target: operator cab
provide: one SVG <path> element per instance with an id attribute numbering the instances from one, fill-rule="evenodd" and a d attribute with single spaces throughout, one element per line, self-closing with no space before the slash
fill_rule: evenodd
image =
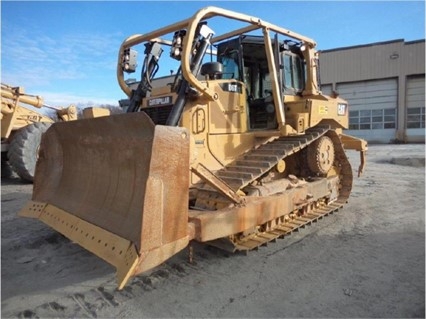
<path id="1" fill-rule="evenodd" d="M 265 49 L 264 38 L 261 36 L 241 35 L 240 37 L 218 44 L 217 49 L 217 59 L 223 66 L 221 73 L 221 79 L 234 79 L 244 83 L 247 96 L 247 100 L 250 130 L 278 129 L 272 90 L 272 84 L 268 66 L 267 57 Z M 275 38 L 274 47 L 278 47 L 278 52 L 275 57 L 278 73 L 279 86 L 281 89 L 281 95 L 299 95 L 303 91 L 305 84 L 305 64 L 302 53 L 299 46 L 295 45 L 291 45 L 285 41 L 280 44 Z"/>

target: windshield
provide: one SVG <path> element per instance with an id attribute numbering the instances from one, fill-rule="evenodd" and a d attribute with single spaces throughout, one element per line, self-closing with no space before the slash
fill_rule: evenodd
<path id="1" fill-rule="evenodd" d="M 238 56 L 238 51 L 234 50 L 227 53 L 225 53 L 219 56 L 219 62 L 221 62 L 223 66 L 223 73 L 222 78 L 225 79 L 240 79 L 239 69 Z"/>

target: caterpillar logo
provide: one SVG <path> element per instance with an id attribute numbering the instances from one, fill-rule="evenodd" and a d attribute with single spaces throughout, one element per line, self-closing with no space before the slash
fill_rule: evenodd
<path id="1" fill-rule="evenodd" d="M 347 105 L 342 103 L 340 103 L 338 104 L 337 113 L 338 115 L 342 116 L 346 115 Z"/>
<path id="2" fill-rule="evenodd" d="M 148 101 L 148 106 L 151 107 L 156 106 L 167 105 L 172 104 L 172 96 L 167 96 L 163 97 L 153 98 L 149 100 Z"/>
<path id="3" fill-rule="evenodd" d="M 27 118 L 27 120 L 35 122 L 39 122 L 37 121 L 41 120 L 41 117 L 40 117 L 36 115 L 28 115 Z"/>

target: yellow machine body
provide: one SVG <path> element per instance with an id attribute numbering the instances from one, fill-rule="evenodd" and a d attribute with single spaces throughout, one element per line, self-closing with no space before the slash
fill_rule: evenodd
<path id="1" fill-rule="evenodd" d="M 11 174 L 10 166 L 24 180 L 29 181 L 33 181 L 35 165 L 37 158 L 38 148 L 41 140 L 41 136 L 55 120 L 48 116 L 46 112 L 37 110 L 42 108 L 45 110 L 48 108 L 54 109 L 60 121 L 68 121 L 77 119 L 77 108 L 72 105 L 66 108 L 58 108 L 45 105 L 43 99 L 39 96 L 31 95 L 25 93 L 23 87 L 14 87 L 1 83 L 1 112 L 0 116 L 1 122 L 1 140 L 2 162 L 2 178 Z"/>
<path id="2" fill-rule="evenodd" d="M 206 7 L 187 19 L 146 34 L 131 36 L 120 47 L 117 66 L 117 77 L 120 86 L 131 101 L 127 113 L 55 124 L 44 134 L 37 164 L 32 201 L 19 213 L 23 216 L 37 218 L 113 265 L 117 268 L 118 285 L 121 289 L 131 277 L 158 265 L 187 246 L 192 239 L 232 251 L 249 250 L 292 231 L 340 208 L 347 202 L 352 186 L 352 170 L 345 154 L 345 149 L 357 149 L 361 154 L 360 172 L 364 167 L 367 145 L 365 141 L 341 134 L 348 125 L 348 104 L 343 99 L 322 95 L 317 78 L 318 62 L 314 40 L 254 17 L 214 7 Z M 152 78 L 162 51 L 158 45 L 169 46 L 172 57 L 179 62 L 180 69 L 173 81 L 163 86 L 156 86 Z M 123 72 L 134 72 L 133 47 L 145 43 L 146 57 L 138 89 L 130 88 Z M 240 22 L 243 26 L 218 36 L 206 25 L 216 18 Z M 253 31 L 260 31 L 261 35 L 251 36 Z M 216 49 L 217 61 L 212 61 Z"/>
<path id="3" fill-rule="evenodd" d="M 44 122 L 53 123 L 53 120 L 47 116 L 33 110 L 24 107 L 25 104 L 40 108 L 43 106 L 43 99 L 38 96 L 26 95 L 22 87 L 13 87 L 3 84 L 1 86 L 1 136 L 2 140 L 8 138 L 12 132 L 35 122 Z"/>

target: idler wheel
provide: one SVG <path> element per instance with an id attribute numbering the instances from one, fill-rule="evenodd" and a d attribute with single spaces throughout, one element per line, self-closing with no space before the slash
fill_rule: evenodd
<path id="1" fill-rule="evenodd" d="M 334 146 L 332 141 L 328 136 L 323 136 L 314 142 L 308 147 L 308 165 L 311 171 L 317 174 L 327 174 L 332 167 L 335 159 Z"/>

